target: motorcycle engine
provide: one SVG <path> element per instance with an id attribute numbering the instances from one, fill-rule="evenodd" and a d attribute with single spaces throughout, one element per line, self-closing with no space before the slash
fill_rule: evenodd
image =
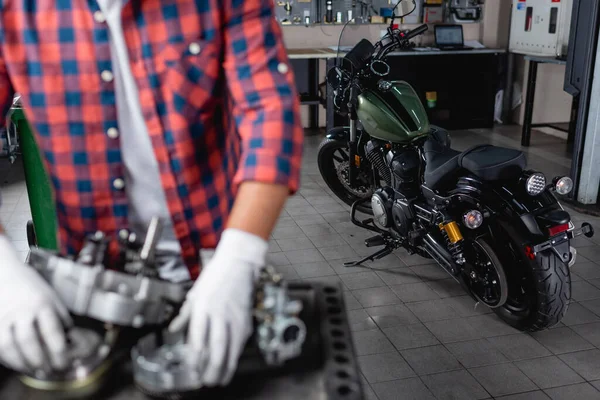
<path id="1" fill-rule="evenodd" d="M 373 194 L 371 203 L 375 222 L 377 226 L 383 229 L 392 228 L 402 236 L 407 237 L 413 220 L 410 208 L 406 200 L 417 196 L 419 191 L 419 155 L 415 149 L 392 149 L 384 153 L 374 140 L 366 146 L 367 154 L 372 164 L 378 169 L 380 176 L 386 177 L 390 185 L 379 189 Z M 373 162 L 375 158 L 378 162 Z"/>

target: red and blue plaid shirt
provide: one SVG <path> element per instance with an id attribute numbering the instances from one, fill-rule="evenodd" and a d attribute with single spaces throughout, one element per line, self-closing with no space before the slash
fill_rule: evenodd
<path id="1" fill-rule="evenodd" d="M 152 142 L 175 231 L 183 250 L 183 256 L 193 275 L 197 275 L 198 249 L 215 247 L 226 222 L 238 184 L 247 180 L 287 185 L 292 192 L 298 189 L 303 137 L 299 113 L 299 104 L 278 23 L 275 19 L 273 0 L 130 0 L 122 10 L 122 22 L 132 72 L 138 87 L 143 114 Z M 79 250 L 86 235 L 101 230 L 113 235 L 128 226 L 128 201 L 125 191 L 113 188 L 113 181 L 125 175 L 119 140 L 108 136 L 108 129 L 118 127 L 114 83 L 101 77 L 102 72 L 112 70 L 108 28 L 101 18 L 93 17 L 100 10 L 95 0 L 0 0 L 0 124 L 16 91 L 21 95 L 27 118 L 33 127 L 54 187 L 58 214 L 61 251 L 71 254 Z"/>

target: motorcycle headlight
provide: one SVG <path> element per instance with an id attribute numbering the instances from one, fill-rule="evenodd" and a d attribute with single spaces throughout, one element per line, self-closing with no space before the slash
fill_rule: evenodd
<path id="1" fill-rule="evenodd" d="M 569 177 L 563 177 L 557 180 L 555 186 L 555 188 L 557 193 L 561 195 L 566 195 L 570 193 L 573 189 L 573 182 L 571 178 Z"/>
<path id="2" fill-rule="evenodd" d="M 540 194 L 545 190 L 546 184 L 546 179 L 543 174 L 539 172 L 535 172 L 527 179 L 526 184 L 526 189 L 529 195 L 536 196 Z"/>

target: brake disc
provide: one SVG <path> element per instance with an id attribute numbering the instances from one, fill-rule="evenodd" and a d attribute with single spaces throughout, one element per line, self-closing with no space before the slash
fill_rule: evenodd
<path id="1" fill-rule="evenodd" d="M 360 198 L 366 198 L 372 195 L 371 189 L 366 185 L 362 184 L 357 187 L 352 187 L 349 182 L 349 170 L 350 166 L 348 161 L 344 161 L 339 163 L 336 167 L 336 173 L 339 181 L 349 193 Z M 358 174 L 357 180 L 363 182 L 367 182 L 364 171 L 359 171 L 359 176 Z"/>

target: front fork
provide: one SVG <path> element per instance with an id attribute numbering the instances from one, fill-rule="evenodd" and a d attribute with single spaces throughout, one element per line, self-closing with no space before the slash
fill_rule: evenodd
<path id="1" fill-rule="evenodd" d="M 355 113 L 353 109 L 351 109 L 350 116 L 349 155 L 349 183 L 350 187 L 355 187 L 356 179 L 358 172 L 358 167 L 356 162 L 357 150 L 357 141 L 358 143 L 357 134 L 357 121 Z"/>

